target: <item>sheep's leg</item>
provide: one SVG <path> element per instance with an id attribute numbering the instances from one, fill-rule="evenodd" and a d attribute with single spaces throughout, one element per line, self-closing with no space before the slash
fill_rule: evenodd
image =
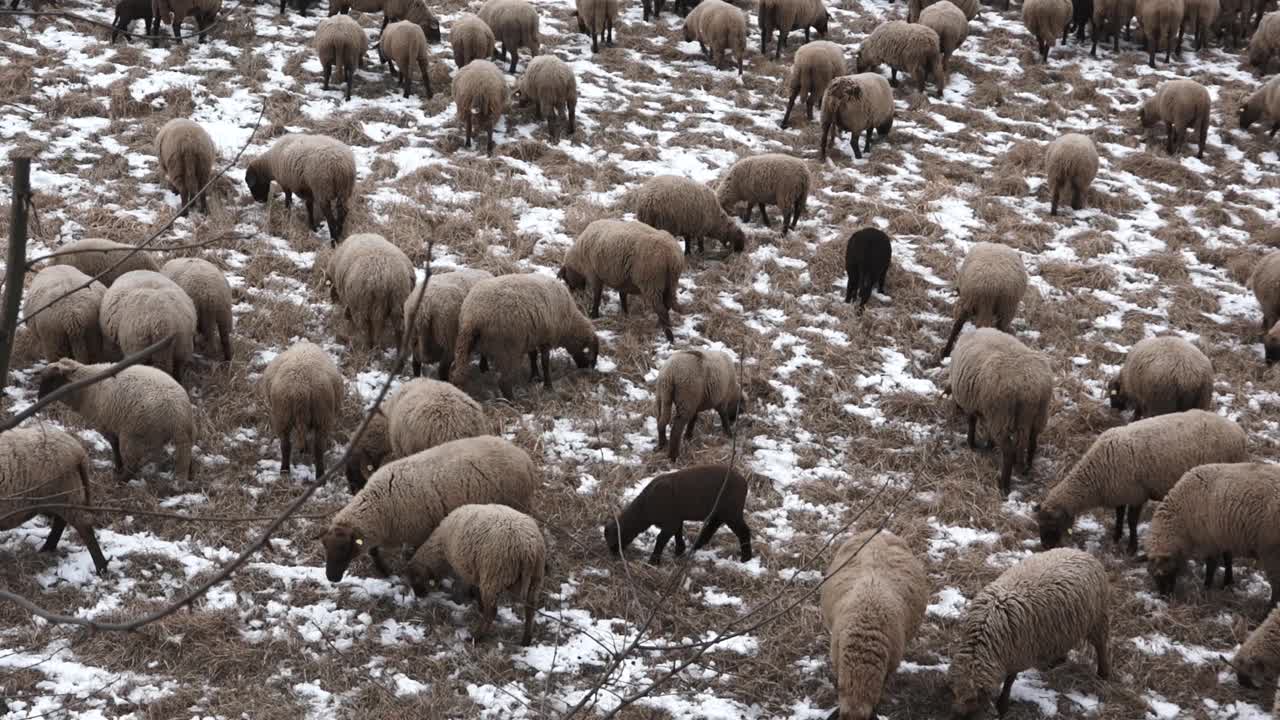
<path id="1" fill-rule="evenodd" d="M 1073 193 L 1072 208 L 1075 212 L 1081 210 L 1083 206 L 1085 190 L 1083 186 L 1077 182 L 1072 185 Z"/>
<path id="2" fill-rule="evenodd" d="M 472 114 L 467 112 L 465 122 L 465 147 L 470 148 L 472 147 L 472 137 L 473 131 Z"/>
<path id="3" fill-rule="evenodd" d="M 682 557 L 685 553 L 687 548 L 682 529 L 683 523 L 680 523 L 675 531 L 673 535 L 675 542 L 674 557 Z"/>
<path id="4" fill-rule="evenodd" d="M 353 87 L 354 76 L 356 68 L 355 64 L 346 64 L 343 68 L 343 73 L 346 86 L 345 100 L 349 101 L 351 98 Z"/>
<path id="5" fill-rule="evenodd" d="M 961 330 L 968 318 L 968 314 L 962 314 L 955 318 L 949 337 L 940 356 L 940 361 L 945 358 L 950 354 L 959 335 Z"/>
<path id="6" fill-rule="evenodd" d="M 489 364 L 487 359 L 484 354 L 480 354 L 479 364 L 479 368 L 481 373 L 487 373 L 489 369 Z M 452 362 L 452 358 L 450 358 L 450 363 Z"/>
<path id="7" fill-rule="evenodd" d="M 721 421 L 723 432 L 729 437 L 733 437 L 733 421 L 730 419 L 727 411 L 722 409 L 718 411 Z"/>
<path id="8" fill-rule="evenodd" d="M 1054 182 L 1051 189 L 1051 216 L 1056 216 L 1059 202 L 1059 197 L 1061 189 L 1061 184 L 1058 182 Z"/>
<path id="9" fill-rule="evenodd" d="M 767 214 L 766 205 L 762 202 L 757 204 L 760 210 L 762 219 L 762 223 L 767 227 L 771 227 L 771 224 Z"/>
<path id="10" fill-rule="evenodd" d="M 1154 34 L 1149 34 L 1147 41 L 1147 46 L 1149 58 L 1149 67 L 1155 69 L 1155 62 L 1154 62 L 1156 50 L 1156 46 L 1154 38 Z M 1118 49 L 1118 42 L 1117 47 Z"/>
<path id="11" fill-rule="evenodd" d="M 120 443 L 118 435 L 114 433 L 107 432 L 103 433 L 111 448 L 113 456 L 114 469 L 118 472 L 123 469 L 123 461 L 120 450 Z"/>
<path id="12" fill-rule="evenodd" d="M 887 264 L 881 271 L 878 280 L 878 290 L 880 294 L 887 296 L 886 285 L 887 273 L 888 267 Z"/>
<path id="13" fill-rule="evenodd" d="M 891 87 L 898 88 L 897 72 L 898 72 L 896 67 L 890 66 L 891 73 L 890 82 Z"/>
<path id="14" fill-rule="evenodd" d="M 780 128 L 786 129 L 796 100 L 799 94 L 799 87 L 797 87 L 791 92 L 784 115 L 780 123 Z M 809 106 L 809 117 L 812 121 L 812 103 Z"/>
<path id="15" fill-rule="evenodd" d="M 509 71 L 511 74 L 515 74 L 518 60 L 518 47 L 514 47 L 509 50 L 510 54 L 510 60 Z M 504 41 L 504 50 L 506 50 L 506 44 Z"/>
<path id="16" fill-rule="evenodd" d="M 783 47 L 785 45 L 788 32 L 787 28 L 784 27 L 779 29 L 779 38 L 775 48 L 775 60 L 780 59 L 780 55 Z"/>
<path id="17" fill-rule="evenodd" d="M 1181 58 L 1182 54 L 1182 48 L 1185 30 L 1185 24 L 1179 23 L 1176 41 L 1174 46 L 1177 56 Z M 1166 55 L 1166 61 L 1168 61 L 1168 55 Z"/>
<path id="18" fill-rule="evenodd" d="M 431 99 L 434 93 L 430 83 L 428 63 L 424 58 L 419 61 L 419 66 L 420 72 L 425 89 L 427 99 Z"/>
<path id="19" fill-rule="evenodd" d="M 1037 449 L 1038 431 L 1033 428 L 1029 434 L 1028 441 L 1028 445 L 1026 459 L 1026 464 L 1023 469 L 1024 475 L 1028 477 L 1031 475 L 1033 466 L 1034 458 Z"/>
<path id="20" fill-rule="evenodd" d="M 529 382 L 537 381 L 540 377 L 537 361 L 538 357 L 538 350 L 528 352 L 528 356 L 530 368 L 530 375 Z"/>
<path id="21" fill-rule="evenodd" d="M 704 524 L 692 547 L 693 552 L 696 552 L 707 544 L 724 522 L 718 517 L 713 517 L 708 520 Z"/>
<path id="22" fill-rule="evenodd" d="M 1095 625 L 1089 635 L 1089 641 L 1093 645 L 1097 659 L 1097 674 L 1102 679 L 1107 679 L 1110 675 L 1109 632 L 1109 622 L 1104 619 Z"/>
<path id="23" fill-rule="evenodd" d="M 1122 540 L 1127 506 L 1123 505 L 1116 505 L 1116 515 L 1115 524 L 1113 532 L 1113 542 L 1118 543 Z"/>
<path id="24" fill-rule="evenodd" d="M 608 16 L 606 18 L 606 45 L 610 47 L 614 46 L 613 31 L 613 18 Z"/>
<path id="25" fill-rule="evenodd" d="M 1129 541 L 1127 550 L 1130 555 L 1136 554 L 1138 549 L 1137 528 L 1144 504 L 1143 502 L 1128 506 L 1128 517 Z"/>
<path id="26" fill-rule="evenodd" d="M 1232 560 L 1233 562 L 1232 554 L 1229 552 L 1224 552 L 1222 556 L 1222 562 L 1224 567 L 1223 584 L 1224 589 L 1233 585 L 1234 580 L 1233 575 Z"/>
<path id="27" fill-rule="evenodd" d="M 44 543 L 39 551 L 43 553 L 53 552 L 56 548 L 66 527 L 66 521 L 62 516 L 51 516 L 51 524 L 50 531 Z"/>
<path id="28" fill-rule="evenodd" d="M 753 556 L 751 541 L 751 533 L 743 518 L 739 517 L 725 520 L 725 524 L 728 526 L 738 539 L 740 548 L 740 561 L 745 563 L 750 561 Z"/>
<path id="29" fill-rule="evenodd" d="M 1176 147 L 1179 143 L 1175 140 L 1177 134 L 1173 122 L 1166 122 L 1167 137 L 1166 140 L 1166 150 L 1168 154 L 1173 155 Z"/>
<path id="30" fill-rule="evenodd" d="M 95 566 L 96 574 L 103 575 L 107 569 L 108 563 L 98 543 L 92 526 L 86 523 L 73 526 L 79 535 L 82 542 L 90 554 Z"/>
<path id="31" fill-rule="evenodd" d="M 1280 129 L 1280 121 L 1278 121 L 1273 124 L 1268 136 L 1274 138 Z"/>
<path id="32" fill-rule="evenodd" d="M 855 279 L 860 277 L 861 271 L 858 265 L 854 265 L 847 269 L 847 276 L 845 298 L 845 302 L 851 304 L 854 296 L 854 292 L 858 284 Z"/>
<path id="33" fill-rule="evenodd" d="M 686 441 L 690 441 L 693 439 L 697 425 L 697 415 L 695 414 L 690 419 L 686 426 L 684 437 Z"/>
<path id="34" fill-rule="evenodd" d="M 172 27 L 175 39 L 179 42 L 181 42 L 180 27 L 181 22 L 175 14 L 175 18 L 172 24 Z"/>
<path id="35" fill-rule="evenodd" d="M 661 450 L 665 448 L 667 444 L 667 418 L 659 417 L 657 421 L 657 444 L 656 449 Z"/>
<path id="36" fill-rule="evenodd" d="M 292 462 L 291 461 L 292 449 L 291 436 L 292 430 L 290 428 L 281 434 L 280 442 L 281 450 L 281 461 L 280 474 L 287 475 L 291 473 Z"/>
<path id="37" fill-rule="evenodd" d="M 970 449 L 977 450 L 976 439 L 976 433 L 977 417 L 976 413 L 970 413 L 967 417 L 967 443 Z"/>
<path id="38" fill-rule="evenodd" d="M 667 544 L 674 534 L 672 530 L 668 528 L 661 528 L 656 540 L 653 551 L 649 559 L 649 564 L 658 565 L 661 561 L 661 556 Z"/>
<path id="39" fill-rule="evenodd" d="M 1006 499 L 1011 489 L 1011 482 L 1012 472 L 1016 459 L 1016 454 L 1017 448 L 1012 438 L 1005 438 L 1003 442 L 1001 466 L 999 484 L 1002 497 Z M 988 433 L 991 429 L 988 425 Z"/>
<path id="40" fill-rule="evenodd" d="M 1220 556 L 1212 554 L 1204 559 L 1204 574 L 1205 578 L 1204 583 L 1204 587 L 1206 591 L 1211 589 L 1213 579 L 1216 574 L 1218 568 Z"/>
<path id="41" fill-rule="evenodd" d="M 311 440 L 313 457 L 313 461 L 316 478 L 322 477 L 325 472 L 325 466 L 324 457 L 327 444 L 323 435 L 318 427 L 313 427 Z"/>
<path id="42" fill-rule="evenodd" d="M 491 124 L 487 129 L 487 154 L 491 157 L 493 154 L 495 145 L 494 143 L 493 134 L 494 130 Z"/>
<path id="43" fill-rule="evenodd" d="M 589 317 L 592 319 L 597 319 L 601 316 L 599 310 L 602 299 L 604 287 L 602 281 L 598 279 L 592 282 L 592 305 Z"/>
<path id="44" fill-rule="evenodd" d="M 551 376 L 549 370 L 549 360 L 550 346 L 543 346 L 540 350 L 540 354 L 542 365 L 543 387 L 548 391 L 552 391 L 552 385 Z M 536 367 L 535 372 L 536 375 Z"/>
<path id="45" fill-rule="evenodd" d="M 670 344 L 674 342 L 674 337 L 671 324 L 669 309 L 659 297 L 654 303 L 655 308 L 658 318 L 658 324 L 667 340 Z"/>
<path id="46" fill-rule="evenodd" d="M 687 416 L 677 414 L 672 423 L 670 440 L 668 449 L 669 451 L 669 458 L 674 461 L 679 455 L 681 443 L 686 427 L 690 420 Z"/>
<path id="47" fill-rule="evenodd" d="M 862 152 L 859 147 L 862 140 L 861 133 L 851 133 L 851 148 L 856 159 L 862 159 Z M 866 133 L 866 149 L 869 151 L 871 143 L 871 129 L 868 129 Z"/>
<path id="48" fill-rule="evenodd" d="M 1008 675 L 1004 682 L 1001 693 L 996 702 L 997 713 L 1000 717 L 1006 714 L 1009 706 L 1011 689 L 1017 674 L 1016 672 Z"/>
<path id="49" fill-rule="evenodd" d="M 477 642 L 483 641 L 490 633 L 497 614 L 497 597 L 481 589 L 478 600 L 480 619 L 473 639 Z"/>

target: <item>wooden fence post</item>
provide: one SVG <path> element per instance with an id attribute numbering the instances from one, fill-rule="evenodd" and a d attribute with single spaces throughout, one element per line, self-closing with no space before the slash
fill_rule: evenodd
<path id="1" fill-rule="evenodd" d="M 0 305 L 0 390 L 7 387 L 10 361 L 14 343 L 26 269 L 26 257 L 28 206 L 30 195 L 30 157 L 13 157 L 12 209 L 9 242 L 7 253 L 3 299 Z"/>

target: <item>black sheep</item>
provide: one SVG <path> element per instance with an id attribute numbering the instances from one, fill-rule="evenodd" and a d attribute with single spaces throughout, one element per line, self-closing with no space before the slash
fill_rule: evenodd
<path id="1" fill-rule="evenodd" d="M 879 292 L 885 295 L 885 280 L 892 256 L 891 240 L 887 234 L 875 227 L 868 227 L 855 231 L 849 238 L 846 249 L 846 259 L 847 281 L 845 301 L 851 304 L 856 289 L 860 298 L 859 312 L 862 312 L 874 286 L 878 285 Z"/>
<path id="2" fill-rule="evenodd" d="M 703 465 L 656 476 L 628 506 L 605 524 L 604 531 L 607 547 L 616 556 L 637 536 L 653 525 L 660 529 L 649 563 L 658 564 L 667 543 L 674 536 L 676 542 L 675 555 L 679 558 L 684 552 L 683 522 L 688 521 L 706 521 L 692 549 L 696 551 L 705 545 L 722 524 L 727 525 L 739 539 L 741 562 L 748 562 L 752 557 L 749 529 L 743 516 L 748 487 L 746 477 L 726 465 Z"/>
<path id="3" fill-rule="evenodd" d="M 1092 24 L 1092 20 L 1094 8 L 1094 0 L 1072 0 L 1072 19 L 1064 30 L 1062 44 L 1066 45 L 1069 34 L 1074 30 L 1078 44 L 1084 44 L 1086 36 L 1086 26 Z"/>
<path id="4" fill-rule="evenodd" d="M 141 19 L 145 20 L 146 34 L 150 36 L 158 35 L 160 31 L 160 21 L 155 17 L 151 0 L 120 0 L 115 7 L 115 17 L 112 24 L 113 28 L 110 42 L 114 44 L 118 35 L 123 34 L 127 42 L 130 38 L 130 28 L 136 20 Z"/>

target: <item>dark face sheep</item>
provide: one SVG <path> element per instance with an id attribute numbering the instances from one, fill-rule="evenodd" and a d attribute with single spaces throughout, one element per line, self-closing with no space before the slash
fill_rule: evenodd
<path id="1" fill-rule="evenodd" d="M 1273 364 L 1280 360 L 1280 323 L 1278 323 L 1268 331 L 1263 340 L 1266 361 L 1268 365 Z"/>
<path id="2" fill-rule="evenodd" d="M 1061 546 L 1064 535 L 1069 534 L 1074 521 L 1073 517 L 1064 509 L 1049 510 L 1042 508 L 1038 503 L 1033 509 L 1039 528 L 1042 549 L 1047 550 Z"/>
<path id="3" fill-rule="evenodd" d="M 423 27 L 424 33 L 430 43 L 437 43 L 441 42 L 442 38 L 439 21 L 436 17 L 431 17 Z"/>
<path id="4" fill-rule="evenodd" d="M 323 537 L 323 541 L 326 557 L 326 575 L 330 582 L 340 582 L 351 562 L 361 552 L 364 541 L 354 529 L 347 527 L 337 526 L 329 529 Z"/>
<path id="5" fill-rule="evenodd" d="M 368 479 L 382 463 L 382 456 L 374 457 L 369 450 L 352 450 L 346 465 L 346 474 L 351 494 L 355 495 L 364 487 Z"/>
<path id="6" fill-rule="evenodd" d="M 1184 563 L 1180 558 L 1169 556 L 1148 556 L 1148 573 L 1152 578 L 1157 591 L 1164 595 L 1172 594 L 1176 586 L 1177 578 L 1181 571 Z"/>
<path id="7" fill-rule="evenodd" d="M 1246 130 L 1261 118 L 1262 112 L 1262 107 L 1252 107 L 1247 103 L 1241 106 L 1238 113 L 1239 125 L 1242 130 Z"/>
<path id="8" fill-rule="evenodd" d="M 38 375 L 38 399 L 42 399 L 62 387 L 69 383 L 68 372 L 70 371 L 56 363 L 45 367 Z"/>
<path id="9" fill-rule="evenodd" d="M 1121 411 L 1125 410 L 1128 404 L 1127 399 L 1121 387 L 1119 378 L 1111 380 L 1108 386 L 1108 395 L 1111 408 L 1115 410 Z"/>
<path id="10" fill-rule="evenodd" d="M 622 548 L 630 544 L 634 536 L 627 538 L 622 542 L 619 532 L 619 526 L 616 514 L 606 522 L 604 529 L 604 534 L 607 548 L 612 555 L 616 556 L 620 556 Z"/>
<path id="11" fill-rule="evenodd" d="M 745 247 L 745 232 L 736 224 L 732 224 L 730 229 L 724 240 L 725 244 L 729 245 L 734 252 L 742 252 Z M 686 250 L 687 248 L 687 240 L 686 242 Z"/>
<path id="12" fill-rule="evenodd" d="M 599 343 L 597 338 L 593 337 L 589 342 L 580 347 L 567 347 L 566 349 L 574 360 L 575 364 L 578 369 L 596 368 L 597 364 L 599 348 Z"/>
<path id="13" fill-rule="evenodd" d="M 562 266 L 557 277 L 566 283 L 569 289 L 576 292 L 586 287 L 586 280 L 585 276 L 573 269 L 566 266 Z"/>
<path id="14" fill-rule="evenodd" d="M 973 720 L 988 705 L 989 701 L 990 690 L 971 683 L 964 683 L 962 687 L 953 687 L 952 720 Z"/>
<path id="15" fill-rule="evenodd" d="M 868 72 L 872 67 L 871 63 L 864 61 L 862 52 L 860 50 L 855 57 L 855 71 L 858 73 Z"/>
<path id="16" fill-rule="evenodd" d="M 271 179 L 262 175 L 255 168 L 251 167 L 246 172 L 245 181 L 255 201 L 261 203 L 266 203 L 269 197 L 269 193 L 271 184 Z"/>
<path id="17" fill-rule="evenodd" d="M 1254 679 L 1256 677 L 1267 677 L 1271 674 L 1262 658 L 1252 659 L 1242 659 L 1238 657 L 1231 661 L 1231 667 L 1236 670 L 1238 683 L 1245 689 L 1256 689 L 1258 686 Z"/>

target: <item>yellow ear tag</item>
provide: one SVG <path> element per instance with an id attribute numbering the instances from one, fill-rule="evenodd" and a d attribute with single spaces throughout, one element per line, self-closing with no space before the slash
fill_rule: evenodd
<path id="1" fill-rule="evenodd" d="M 363 540 L 359 538 L 358 538 L 354 541 L 357 546 L 362 546 L 363 544 Z"/>
<path id="2" fill-rule="evenodd" d="M 1070 528 L 1068 528 L 1066 532 L 1066 535 L 1070 537 L 1073 533 L 1073 530 Z"/>

